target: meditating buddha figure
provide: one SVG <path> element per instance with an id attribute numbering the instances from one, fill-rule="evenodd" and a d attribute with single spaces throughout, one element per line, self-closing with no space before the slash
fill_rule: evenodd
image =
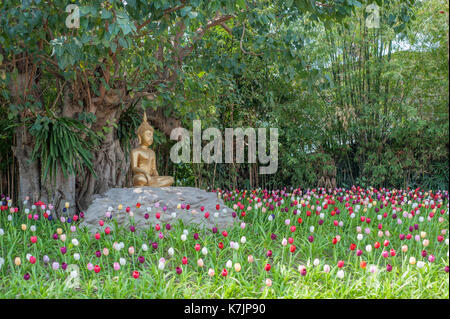
<path id="1" fill-rule="evenodd" d="M 171 186 L 174 182 L 174 178 L 170 176 L 159 176 L 156 167 L 156 159 L 155 152 L 148 147 L 153 143 L 153 135 L 154 131 L 153 127 L 148 124 L 146 113 L 144 112 L 143 122 L 142 122 L 137 131 L 138 140 L 140 145 L 131 151 L 131 165 L 133 176 L 133 186 L 141 186 L 162 187 Z"/>

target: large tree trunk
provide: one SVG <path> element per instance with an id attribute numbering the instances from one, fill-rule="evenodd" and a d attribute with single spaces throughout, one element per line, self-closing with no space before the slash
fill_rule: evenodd
<path id="1" fill-rule="evenodd" d="M 32 136 L 28 132 L 28 131 L 24 126 L 16 127 L 15 133 L 16 141 L 16 146 L 13 146 L 12 149 L 17 161 L 19 173 L 19 202 L 23 201 L 27 196 L 34 202 L 41 199 L 40 166 L 38 161 L 32 161 L 32 153 L 34 145 Z"/>
<path id="2" fill-rule="evenodd" d="M 86 210 L 95 198 L 95 194 L 102 194 L 111 188 L 116 187 L 123 187 L 126 181 L 126 177 L 129 165 L 129 161 L 127 161 L 119 141 L 116 139 L 115 129 L 111 128 L 105 133 L 100 145 L 93 150 L 93 169 L 95 174 L 86 169 L 84 174 L 77 177 L 77 206 L 79 210 Z M 116 101 L 111 99 L 95 107 L 96 122 L 90 128 L 96 132 L 103 131 L 103 127 L 110 126 L 108 123 L 114 123 L 120 116 L 120 104 L 116 103 L 107 103 Z"/>

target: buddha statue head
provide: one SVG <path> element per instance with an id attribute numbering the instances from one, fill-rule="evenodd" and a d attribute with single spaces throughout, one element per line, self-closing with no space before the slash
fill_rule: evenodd
<path id="1" fill-rule="evenodd" d="M 150 125 L 148 124 L 147 119 L 146 113 L 144 110 L 143 120 L 137 130 L 137 134 L 139 142 L 140 145 L 148 147 L 149 146 L 153 143 L 153 138 L 154 128 Z"/>

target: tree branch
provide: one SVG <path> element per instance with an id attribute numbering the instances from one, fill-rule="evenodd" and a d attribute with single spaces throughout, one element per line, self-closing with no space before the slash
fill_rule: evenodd
<path id="1" fill-rule="evenodd" d="M 257 54 L 257 53 L 246 51 L 243 47 L 243 41 L 245 33 L 245 23 L 243 23 L 243 29 L 240 41 L 240 48 L 243 53 L 246 54 L 254 56 L 262 56 L 262 53 Z"/>
<path id="2" fill-rule="evenodd" d="M 165 16 L 171 13 L 179 10 L 185 7 L 185 4 L 186 0 L 181 0 L 182 4 L 178 6 L 167 9 L 163 11 L 163 16 Z M 149 24 L 152 20 L 152 18 L 149 18 L 141 24 L 139 25 L 136 24 L 137 32 L 138 32 L 144 27 Z"/>
<path id="3" fill-rule="evenodd" d="M 190 54 L 193 50 L 196 42 L 202 38 L 208 29 L 209 29 L 222 24 L 231 19 L 235 16 L 232 15 L 224 15 L 215 18 L 209 21 L 206 25 L 206 26 L 198 28 L 194 37 L 193 38 L 193 43 L 192 45 L 185 48 L 180 51 L 180 57 L 181 59 L 185 57 Z"/>

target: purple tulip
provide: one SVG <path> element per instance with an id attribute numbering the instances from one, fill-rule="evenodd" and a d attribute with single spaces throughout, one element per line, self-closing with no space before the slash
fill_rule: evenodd
<path id="1" fill-rule="evenodd" d="M 171 224 L 169 223 L 167 224 L 166 225 L 166 229 L 169 230 L 171 229 Z"/>
<path id="2" fill-rule="evenodd" d="M 131 232 L 135 232 L 135 230 L 136 230 L 134 226 L 130 226 L 130 228 L 129 228 Z"/>
<path id="3" fill-rule="evenodd" d="M 182 272 L 182 268 L 180 267 L 176 267 L 176 271 L 179 276 Z"/>
<path id="4" fill-rule="evenodd" d="M 140 256 L 139 255 L 138 260 L 140 263 L 144 263 L 145 261 L 145 257 L 144 256 Z"/>
<path id="5" fill-rule="evenodd" d="M 67 252 L 67 248 L 64 246 L 60 248 L 61 253 L 64 254 Z"/>
<path id="6" fill-rule="evenodd" d="M 386 269 L 389 273 L 390 272 L 392 271 L 392 266 L 389 264 L 387 264 Z"/>
<path id="7" fill-rule="evenodd" d="M 314 241 L 314 237 L 312 235 L 308 237 L 308 241 L 311 243 Z"/>

